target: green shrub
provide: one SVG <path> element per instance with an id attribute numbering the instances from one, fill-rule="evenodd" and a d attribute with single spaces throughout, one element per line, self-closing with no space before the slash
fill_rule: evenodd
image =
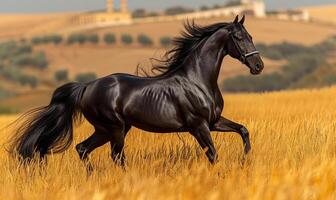
<path id="1" fill-rule="evenodd" d="M 11 62 L 15 65 L 21 66 L 25 66 L 34 65 L 35 61 L 34 63 L 33 57 L 29 54 L 21 54 L 23 55 L 18 55 L 18 56 L 11 59 Z"/>
<path id="2" fill-rule="evenodd" d="M 48 62 L 47 60 L 44 52 L 39 52 L 35 55 L 34 59 L 34 63 L 35 61 L 34 65 L 39 68 L 42 69 L 44 69 L 48 67 Z"/>
<path id="3" fill-rule="evenodd" d="M 21 75 L 18 80 L 21 85 L 28 85 L 33 88 L 35 88 L 36 87 L 38 82 L 36 77 L 28 75 Z"/>
<path id="4" fill-rule="evenodd" d="M 133 39 L 131 35 L 125 34 L 124 33 L 121 37 L 121 40 L 123 44 L 129 45 L 133 43 Z"/>
<path id="5" fill-rule="evenodd" d="M 135 18 L 142 18 L 147 16 L 147 13 L 145 9 L 137 9 L 132 12 L 132 17 Z"/>
<path id="6" fill-rule="evenodd" d="M 63 37 L 60 35 L 54 34 L 54 35 L 38 36 L 36 36 L 31 39 L 31 43 L 36 45 L 41 44 L 47 44 L 52 43 L 56 45 L 62 42 L 63 41 Z"/>
<path id="7" fill-rule="evenodd" d="M 336 74 L 327 74 L 321 77 L 322 78 L 322 82 L 325 83 L 323 84 L 328 86 L 336 84 Z"/>
<path id="8" fill-rule="evenodd" d="M 293 82 L 297 81 L 307 74 L 311 73 L 319 67 L 320 65 L 324 63 L 323 59 L 317 57 L 310 54 L 303 54 L 292 57 L 291 57 L 288 62 L 283 68 L 284 76 L 289 80 Z"/>
<path id="9" fill-rule="evenodd" d="M 16 42 L 12 41 L 8 41 L 10 42 L 6 42 L 0 43 L 0 59 L 5 59 L 9 57 L 16 49 L 17 47 Z"/>
<path id="10" fill-rule="evenodd" d="M 115 44 L 116 42 L 116 38 L 114 34 L 110 33 L 106 33 L 104 36 L 104 42 L 107 44 Z"/>
<path id="11" fill-rule="evenodd" d="M 60 35 L 52 35 L 50 36 L 49 37 L 49 41 L 55 44 L 56 45 L 60 44 L 63 40 L 63 37 Z"/>
<path id="12" fill-rule="evenodd" d="M 91 43 L 95 44 L 99 43 L 99 38 L 97 34 L 95 34 L 87 36 L 87 41 Z"/>
<path id="13" fill-rule="evenodd" d="M 38 45 L 43 43 L 43 39 L 40 37 L 36 37 L 38 36 L 34 37 L 31 39 L 31 43 L 35 45 Z"/>
<path id="14" fill-rule="evenodd" d="M 17 82 L 21 84 L 22 85 L 28 85 L 34 88 L 37 86 L 38 82 L 37 78 L 33 76 L 29 75 L 22 74 L 22 71 L 18 68 L 15 66 L 8 66 L 8 67 L 0 69 L 0 76 L 10 81 Z M 0 91 L 1 93 L 1 89 Z"/>
<path id="15" fill-rule="evenodd" d="M 32 53 L 32 46 L 28 44 L 25 44 L 18 46 L 15 51 L 15 54 L 28 54 Z"/>
<path id="16" fill-rule="evenodd" d="M 86 83 L 92 81 L 96 79 L 96 74 L 94 73 L 84 73 L 76 75 L 75 79 L 77 82 Z"/>
<path id="17" fill-rule="evenodd" d="M 149 36 L 142 34 L 141 33 L 138 37 L 138 41 L 141 45 L 145 46 L 149 46 L 153 45 L 153 41 L 152 40 Z"/>
<path id="18" fill-rule="evenodd" d="M 165 10 L 165 14 L 168 15 L 176 15 L 186 13 L 190 13 L 195 11 L 193 9 L 180 6 L 175 6 L 173 7 L 168 8 Z"/>
<path id="19" fill-rule="evenodd" d="M 306 53 L 312 54 L 314 52 L 314 48 L 308 47 L 298 44 L 297 44 L 285 42 L 282 43 L 269 45 L 261 44 L 256 44 L 256 48 L 261 52 L 261 55 L 271 59 L 277 60 L 282 59 L 287 59 L 296 55 Z"/>
<path id="20" fill-rule="evenodd" d="M 67 81 L 68 79 L 68 71 L 66 70 L 59 70 L 57 71 L 56 71 L 54 75 L 55 79 L 55 80 L 60 82 L 63 81 Z"/>
<path id="21" fill-rule="evenodd" d="M 157 12 L 153 11 L 149 13 L 148 12 L 148 17 L 156 17 L 161 15 Z"/>
<path id="22" fill-rule="evenodd" d="M 23 67 L 29 66 L 34 67 L 39 69 L 43 69 L 47 68 L 48 64 L 48 62 L 45 56 L 44 52 L 39 52 L 35 55 L 27 54 L 21 54 L 11 59 L 13 65 L 15 65 Z"/>
<path id="23" fill-rule="evenodd" d="M 169 37 L 161 37 L 160 40 L 160 44 L 164 47 L 170 46 L 172 43 L 172 39 Z"/>
<path id="24" fill-rule="evenodd" d="M 73 44 L 77 43 L 80 44 L 85 44 L 83 43 L 87 42 L 88 38 L 85 34 L 76 33 L 78 34 L 71 34 L 68 38 L 67 43 L 69 44 Z"/>
<path id="25" fill-rule="evenodd" d="M 201 11 L 205 11 L 210 9 L 208 6 L 204 5 L 203 4 L 200 8 Z"/>
<path id="26" fill-rule="evenodd" d="M 283 59 L 283 56 L 281 52 L 264 44 L 260 44 L 260 43 L 255 45 L 257 50 L 260 51 L 260 52 L 262 56 L 270 59 L 277 60 Z"/>
<path id="27" fill-rule="evenodd" d="M 277 73 L 272 73 L 274 74 L 268 74 L 256 77 L 254 76 L 239 76 L 231 78 L 226 79 L 223 84 L 223 90 L 231 92 L 260 92 L 269 91 L 280 90 L 286 88 L 288 85 L 288 83 L 281 74 Z"/>
<path id="28" fill-rule="evenodd" d="M 13 81 L 17 81 L 21 75 L 21 71 L 14 65 L 13 66 L 9 66 L 1 68 L 0 71 L 1 77 L 5 78 L 7 80 Z"/>
<path id="29" fill-rule="evenodd" d="M 79 34 L 78 37 L 78 42 L 79 44 L 83 44 L 87 42 L 87 36 L 83 34 Z"/>

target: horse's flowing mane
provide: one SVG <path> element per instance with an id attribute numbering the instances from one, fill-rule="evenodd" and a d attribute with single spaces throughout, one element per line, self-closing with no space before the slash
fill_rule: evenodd
<path id="1" fill-rule="evenodd" d="M 186 21 L 184 24 L 184 31 L 180 34 L 182 35 L 173 39 L 173 48 L 165 53 L 163 60 L 155 59 L 151 59 L 158 62 L 160 64 L 153 65 L 151 71 L 154 74 L 159 74 L 159 76 L 163 75 L 180 68 L 188 56 L 197 49 L 198 49 L 199 45 L 203 40 L 208 38 L 218 30 L 229 25 L 231 23 L 218 23 L 207 26 L 200 26 L 195 24 L 194 21 Z M 141 69 L 145 74 L 146 76 L 150 76 L 145 71 Z M 139 65 L 137 69 L 139 71 Z"/>

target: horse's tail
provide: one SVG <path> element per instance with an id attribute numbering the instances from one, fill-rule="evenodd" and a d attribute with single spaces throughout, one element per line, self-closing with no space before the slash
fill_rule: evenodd
<path id="1" fill-rule="evenodd" d="M 42 158 L 47 154 L 51 152 L 58 153 L 65 151 L 71 144 L 73 139 L 73 121 L 79 120 L 81 117 L 80 103 L 86 87 L 84 84 L 78 83 L 68 83 L 56 89 L 48 106 L 35 109 L 28 112 L 20 118 L 26 118 L 20 126 L 14 136 L 12 145 L 12 150 L 18 154 L 24 160 L 30 160 L 37 154 Z"/>

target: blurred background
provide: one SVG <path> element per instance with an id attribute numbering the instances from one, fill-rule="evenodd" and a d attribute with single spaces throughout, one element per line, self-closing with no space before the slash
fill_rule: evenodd
<path id="1" fill-rule="evenodd" d="M 264 92 L 289 89 L 326 87 L 336 83 L 336 3 L 332 0 L 299 0 L 295 1 L 257 0 L 210 0 L 206 1 L 196 0 L 172 0 L 168 1 L 158 0 L 78 0 L 56 1 L 34 0 L 0 0 L 0 113 L 14 113 L 23 111 L 33 107 L 45 105 L 49 102 L 51 94 L 56 87 L 69 81 L 86 82 L 112 73 L 123 72 L 134 74 L 139 64 L 148 70 L 153 62 L 149 58 L 163 59 L 164 54 L 171 46 L 172 38 L 179 35 L 183 28 L 183 22 L 187 19 L 193 19 L 199 24 L 203 25 L 219 22 L 230 22 L 237 14 L 247 16 L 246 27 L 252 36 L 257 47 L 261 52 L 265 62 L 265 69 L 263 75 L 250 77 L 248 69 L 239 62 L 227 57 L 224 61 L 218 82 L 222 90 L 228 92 Z"/>

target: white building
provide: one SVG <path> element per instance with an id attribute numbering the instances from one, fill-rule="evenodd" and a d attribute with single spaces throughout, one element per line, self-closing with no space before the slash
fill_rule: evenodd
<path id="1" fill-rule="evenodd" d="M 132 19 L 134 23 L 148 23 L 155 22 L 170 21 L 190 19 L 198 19 L 218 17 L 227 16 L 232 16 L 245 14 L 246 15 L 250 15 L 254 16 L 258 18 L 262 18 L 266 16 L 266 8 L 265 3 L 261 0 L 239 0 L 241 1 L 236 1 L 231 4 L 227 6 L 207 10 L 175 15 L 173 16 L 162 16 L 148 17 L 136 19 Z"/>
<path id="2" fill-rule="evenodd" d="M 300 21 L 308 22 L 311 19 L 308 11 L 306 10 L 288 10 L 284 11 L 279 11 L 271 12 L 268 14 L 271 18 L 272 17 L 282 20 Z"/>
<path id="3" fill-rule="evenodd" d="M 266 8 L 265 3 L 261 0 L 242 0 L 238 1 L 233 3 L 235 4 L 215 9 L 212 9 L 204 11 L 198 11 L 198 12 L 183 14 L 179 16 L 183 17 L 181 16 L 186 16 L 189 18 L 207 18 L 223 16 L 242 15 L 242 14 L 251 15 L 256 17 L 261 18 L 266 16 Z"/>

